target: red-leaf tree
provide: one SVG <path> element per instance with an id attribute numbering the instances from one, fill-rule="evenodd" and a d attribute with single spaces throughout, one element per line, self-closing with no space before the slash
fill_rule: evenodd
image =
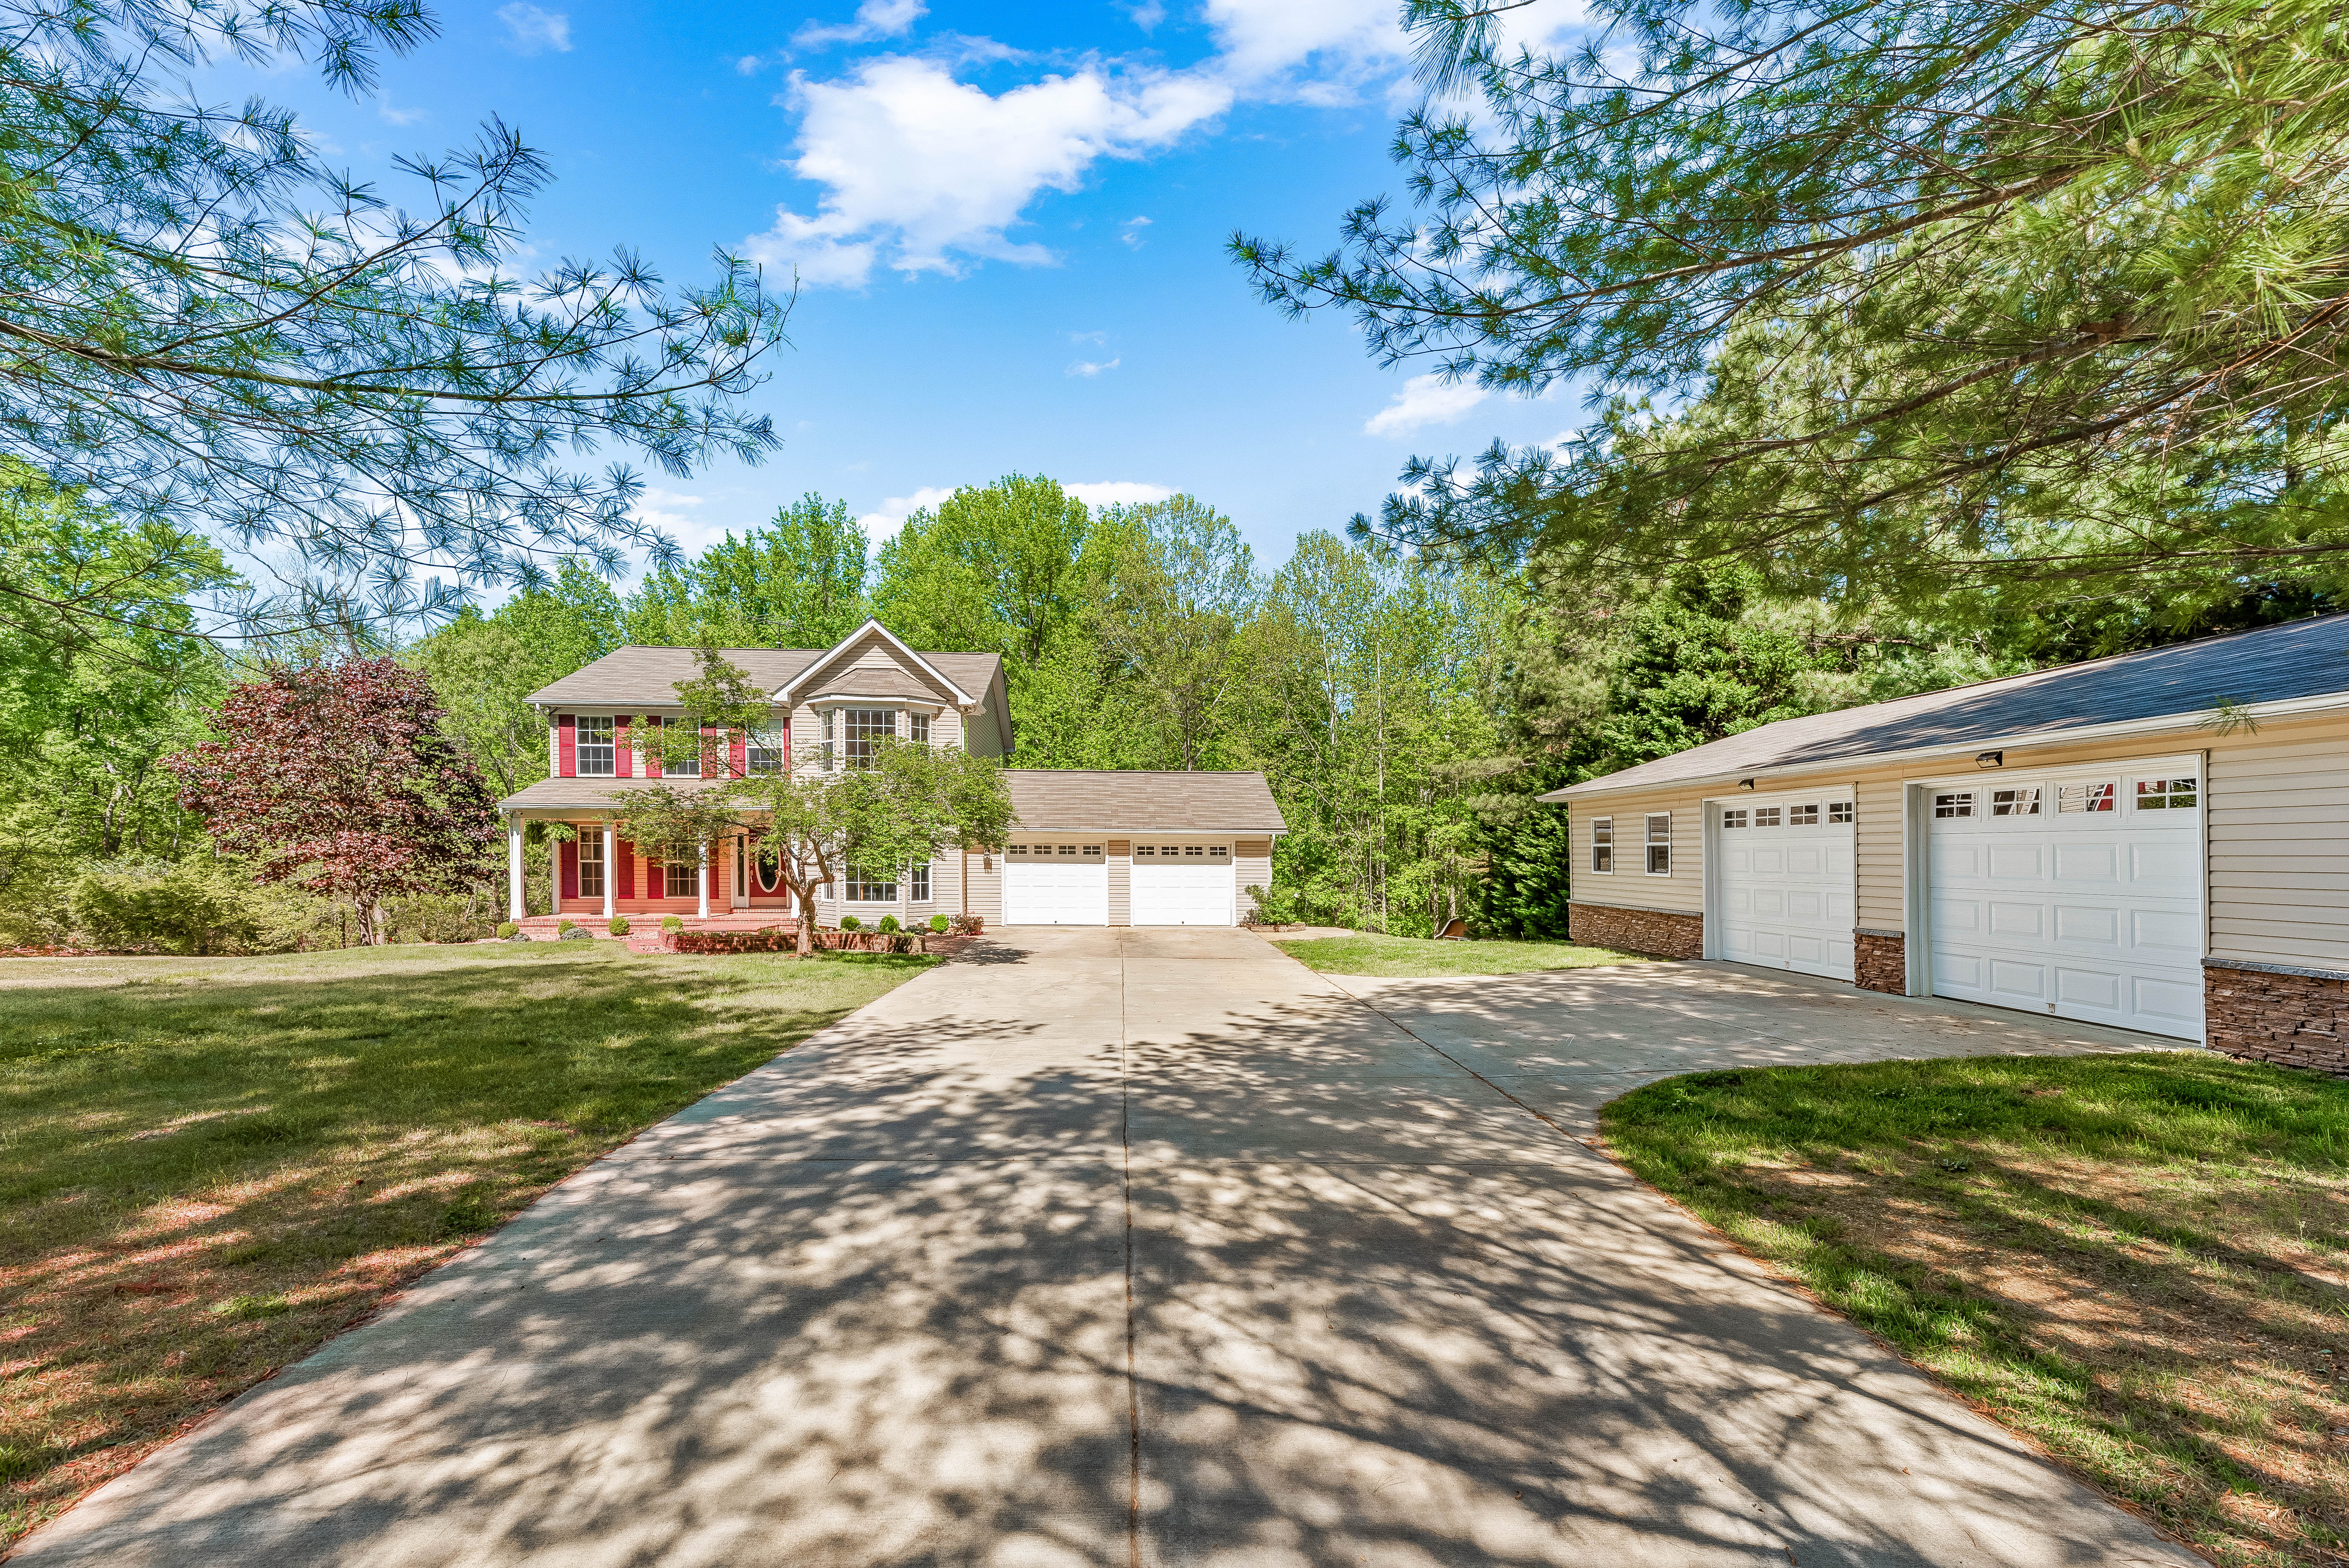
<path id="1" fill-rule="evenodd" d="M 314 667 L 281 669 L 233 687 L 212 720 L 220 738 L 179 753 L 167 763 L 182 781 L 182 805 L 204 816 L 210 834 L 224 851 L 256 861 L 261 881 L 285 882 L 354 903 L 369 943 L 386 941 L 380 904 L 387 897 L 451 889 L 491 875 L 496 829 L 493 798 L 473 761 L 441 730 L 442 711 L 423 675 L 388 656 Z"/>

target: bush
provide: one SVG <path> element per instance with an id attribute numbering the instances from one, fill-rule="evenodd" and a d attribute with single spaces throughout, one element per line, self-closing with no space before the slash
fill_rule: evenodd
<path id="1" fill-rule="evenodd" d="M 681 917 L 673 914 L 664 916 L 660 923 L 660 929 L 665 932 L 677 932 L 684 929 L 684 923 Z"/>
<path id="2" fill-rule="evenodd" d="M 512 940 L 521 934 L 518 925 L 511 921 L 500 923 L 496 930 L 496 936 L 502 940 Z"/>
<path id="3" fill-rule="evenodd" d="M 859 917 L 853 915 L 843 915 L 840 921 L 840 928 L 844 931 L 854 932 L 861 929 L 863 923 Z"/>
<path id="4" fill-rule="evenodd" d="M 625 916 L 616 915 L 610 919 L 607 927 L 609 934 L 615 936 L 624 936 L 629 934 L 631 927 L 629 921 Z"/>
<path id="5" fill-rule="evenodd" d="M 893 914 L 883 916 L 878 924 L 878 930 L 885 934 L 895 934 L 903 929 L 900 921 Z"/>
<path id="6" fill-rule="evenodd" d="M 928 923 L 930 931 L 942 934 L 947 931 L 951 923 L 947 915 L 942 914 L 933 914 Z"/>
<path id="7" fill-rule="evenodd" d="M 1297 894 L 1289 889 L 1277 887 L 1268 889 L 1260 885 L 1250 885 L 1244 890 L 1257 906 L 1247 923 L 1281 925 L 1301 923 L 1305 921 L 1305 912 Z"/>
<path id="8" fill-rule="evenodd" d="M 976 935 L 983 933 L 983 919 L 975 913 L 962 913 L 953 917 L 950 923 L 950 929 L 956 935 Z"/>
<path id="9" fill-rule="evenodd" d="M 70 896 L 75 921 L 102 946 L 113 948 L 160 948 L 185 954 L 212 954 L 254 944 L 261 933 L 254 890 L 227 867 L 212 861 L 192 861 L 179 864 L 95 866 L 76 882 Z"/>
<path id="10" fill-rule="evenodd" d="M 566 934 L 576 928 L 576 923 L 566 918 L 558 920 L 556 930 L 559 936 Z"/>

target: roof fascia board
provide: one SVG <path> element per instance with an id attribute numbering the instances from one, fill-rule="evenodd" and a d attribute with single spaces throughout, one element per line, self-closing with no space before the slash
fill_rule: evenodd
<path id="1" fill-rule="evenodd" d="M 784 684 L 775 694 L 775 700 L 781 702 L 791 700 L 796 688 L 806 676 L 821 669 L 868 632 L 878 632 L 889 645 L 950 692 L 958 707 L 967 708 L 974 705 L 974 699 L 957 685 L 906 645 L 876 619 L 869 617 L 865 623 L 809 665 L 801 674 Z"/>
<path id="2" fill-rule="evenodd" d="M 1965 742 L 1854 755 L 1796 765 L 1754 763 L 1736 769 L 1655 782 L 1603 788 L 1603 778 L 1537 796 L 1542 802 L 1559 803 L 1612 794 L 1640 794 L 1702 788 L 1754 776 L 1796 779 L 1862 767 L 1939 758 L 1957 758 L 1982 750 L 2078 744 L 2172 733 L 2190 733 L 2205 727 L 2206 709 L 2064 729 L 1986 737 Z M 2329 712 L 2349 711 L 2349 692 L 2241 706 L 2236 710 L 2252 721 L 2321 716 Z"/>

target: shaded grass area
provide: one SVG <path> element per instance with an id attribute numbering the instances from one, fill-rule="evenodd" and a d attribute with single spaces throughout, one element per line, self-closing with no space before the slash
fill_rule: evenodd
<path id="1" fill-rule="evenodd" d="M 0 963 L 0 1549 L 215 1406 L 375 1310 L 390 1293 L 516 1212 L 541 1191 L 639 1130 L 743 1073 L 936 962 L 876 954 L 647 956 L 602 943 L 422 947 L 246 959 L 21 960 Z"/>
<path id="2" fill-rule="evenodd" d="M 1564 943 L 1506 941 L 1441 941 L 1361 934 L 1352 935 L 1276 941 L 1276 945 L 1317 972 L 1381 977 L 1416 977 L 1506 974 L 1659 962 L 1640 955 Z"/>
<path id="3" fill-rule="evenodd" d="M 2349 1537 L 2349 1407 L 2341 1379 L 2349 1347 L 2349 1083 L 2197 1051 L 2054 1058 L 2002 1057 L 1704 1073 L 1649 1086 L 1607 1107 L 1600 1120 L 1609 1147 L 1635 1171 L 2084 1476 L 2225 1563 L 2339 1563 Z"/>

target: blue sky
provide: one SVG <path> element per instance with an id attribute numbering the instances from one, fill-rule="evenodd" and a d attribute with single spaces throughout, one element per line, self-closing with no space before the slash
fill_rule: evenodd
<path id="1" fill-rule="evenodd" d="M 1397 113 L 1412 100 L 1393 0 L 1170 0 L 989 5 L 877 0 L 768 8 L 515 1 L 440 11 L 440 39 L 385 67 L 379 97 L 354 104 L 281 72 L 263 90 L 296 107 L 338 162 L 397 192 L 393 155 L 438 152 L 496 113 L 549 157 L 556 176 L 528 224 L 539 260 L 634 247 L 678 282 L 705 276 L 712 246 L 738 247 L 802 286 L 788 351 L 756 397 L 786 438 L 784 451 L 754 469 L 724 463 L 683 482 L 658 478 L 645 511 L 690 550 L 809 490 L 845 500 L 880 538 L 913 506 L 1009 471 L 1046 472 L 1099 500 L 1190 491 L 1231 515 L 1268 565 L 1286 560 L 1296 535 L 1376 508 L 1408 454 L 1555 438 L 1574 421 L 1571 401 L 1499 398 L 1372 365 L 1349 324 L 1328 315 L 1296 324 L 1254 300 L 1222 246 L 1235 228 L 1326 248 L 1352 201 L 1399 184 L 1386 150 Z"/>

